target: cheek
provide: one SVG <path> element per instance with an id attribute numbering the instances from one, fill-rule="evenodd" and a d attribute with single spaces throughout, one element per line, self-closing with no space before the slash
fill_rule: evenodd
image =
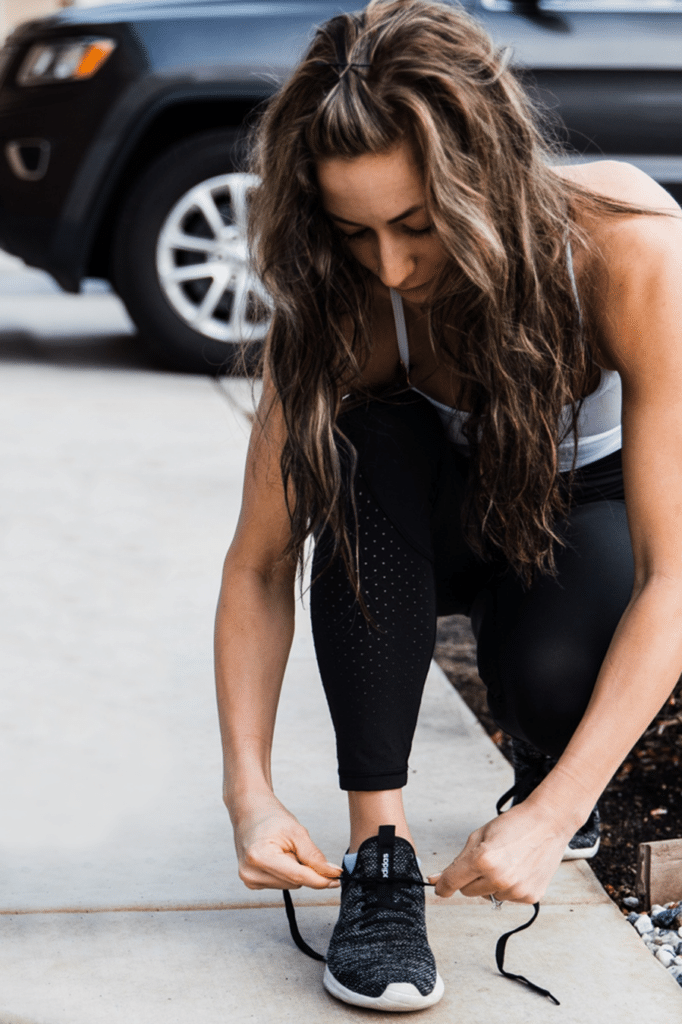
<path id="1" fill-rule="evenodd" d="M 373 252 L 372 244 L 368 241 L 358 241 L 351 243 L 345 243 L 345 247 L 350 255 L 361 264 L 370 269 L 376 262 Z"/>
<path id="2" fill-rule="evenodd" d="M 438 238 L 429 239 L 424 251 L 424 257 L 428 262 L 434 266 L 443 266 L 447 260 L 447 255 L 439 239 Z"/>

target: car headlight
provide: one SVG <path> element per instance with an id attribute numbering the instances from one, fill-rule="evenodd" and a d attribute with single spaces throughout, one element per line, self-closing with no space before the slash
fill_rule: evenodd
<path id="1" fill-rule="evenodd" d="M 115 40 L 103 38 L 80 38 L 76 39 L 61 39 L 35 44 L 29 50 L 18 71 L 16 80 L 19 85 L 28 86 L 87 79 L 92 77 L 105 63 L 117 45 Z"/>

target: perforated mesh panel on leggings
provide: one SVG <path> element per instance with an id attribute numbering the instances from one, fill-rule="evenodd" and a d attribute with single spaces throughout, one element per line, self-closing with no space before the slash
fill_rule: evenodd
<path id="1" fill-rule="evenodd" d="M 406 767 L 434 639 L 437 614 L 469 613 L 477 640 L 479 673 L 488 690 L 488 703 L 495 722 L 508 733 L 553 756 L 559 757 L 587 708 L 606 651 L 631 594 L 634 569 L 624 500 L 620 452 L 577 470 L 571 492 L 575 504 L 565 521 L 556 524 L 568 543 L 556 551 L 558 578 L 540 575 L 529 588 L 502 560 L 475 560 L 461 529 L 460 509 L 468 467 L 454 453 L 432 408 L 424 401 L 393 405 L 374 402 L 345 416 L 344 425 L 358 451 L 360 471 L 351 484 L 357 491 L 361 586 L 380 631 L 366 623 L 340 560 L 321 573 L 328 560 L 329 538 L 322 537 L 316 547 L 311 606 L 316 653 L 336 732 L 342 789 L 394 789 L 406 784 Z"/>
<path id="2" fill-rule="evenodd" d="M 362 536 L 360 572 L 363 595 L 379 630 L 366 622 L 350 585 L 342 560 L 337 558 L 315 582 L 311 592 L 311 612 L 317 657 L 337 737 L 340 782 L 343 789 L 371 790 L 403 786 L 407 778 L 406 752 L 410 749 L 425 680 L 435 642 L 436 610 L 432 564 L 414 550 L 385 516 L 360 477 L 357 484 L 356 501 Z M 327 561 L 328 544 L 324 537 L 317 543 L 312 569 L 314 580 Z"/>

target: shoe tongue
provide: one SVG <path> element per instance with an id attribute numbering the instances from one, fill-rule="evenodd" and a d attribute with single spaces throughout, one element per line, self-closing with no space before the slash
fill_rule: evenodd
<path id="1" fill-rule="evenodd" d="M 382 879 L 388 879 L 394 875 L 394 858 L 396 837 L 395 836 L 395 826 L 382 826 L 379 827 L 378 836 L 378 867 L 379 873 Z"/>

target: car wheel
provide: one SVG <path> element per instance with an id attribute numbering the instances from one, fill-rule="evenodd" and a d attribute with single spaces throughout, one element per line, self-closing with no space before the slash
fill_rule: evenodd
<path id="1" fill-rule="evenodd" d="M 249 270 L 246 237 L 248 195 L 258 179 L 239 170 L 240 146 L 238 132 L 209 132 L 190 138 L 163 153 L 141 176 L 124 202 L 115 233 L 112 264 L 114 284 L 143 338 L 155 352 L 177 369 L 192 372 L 229 372 L 255 363 L 268 329 L 270 314 L 267 295 Z"/>

